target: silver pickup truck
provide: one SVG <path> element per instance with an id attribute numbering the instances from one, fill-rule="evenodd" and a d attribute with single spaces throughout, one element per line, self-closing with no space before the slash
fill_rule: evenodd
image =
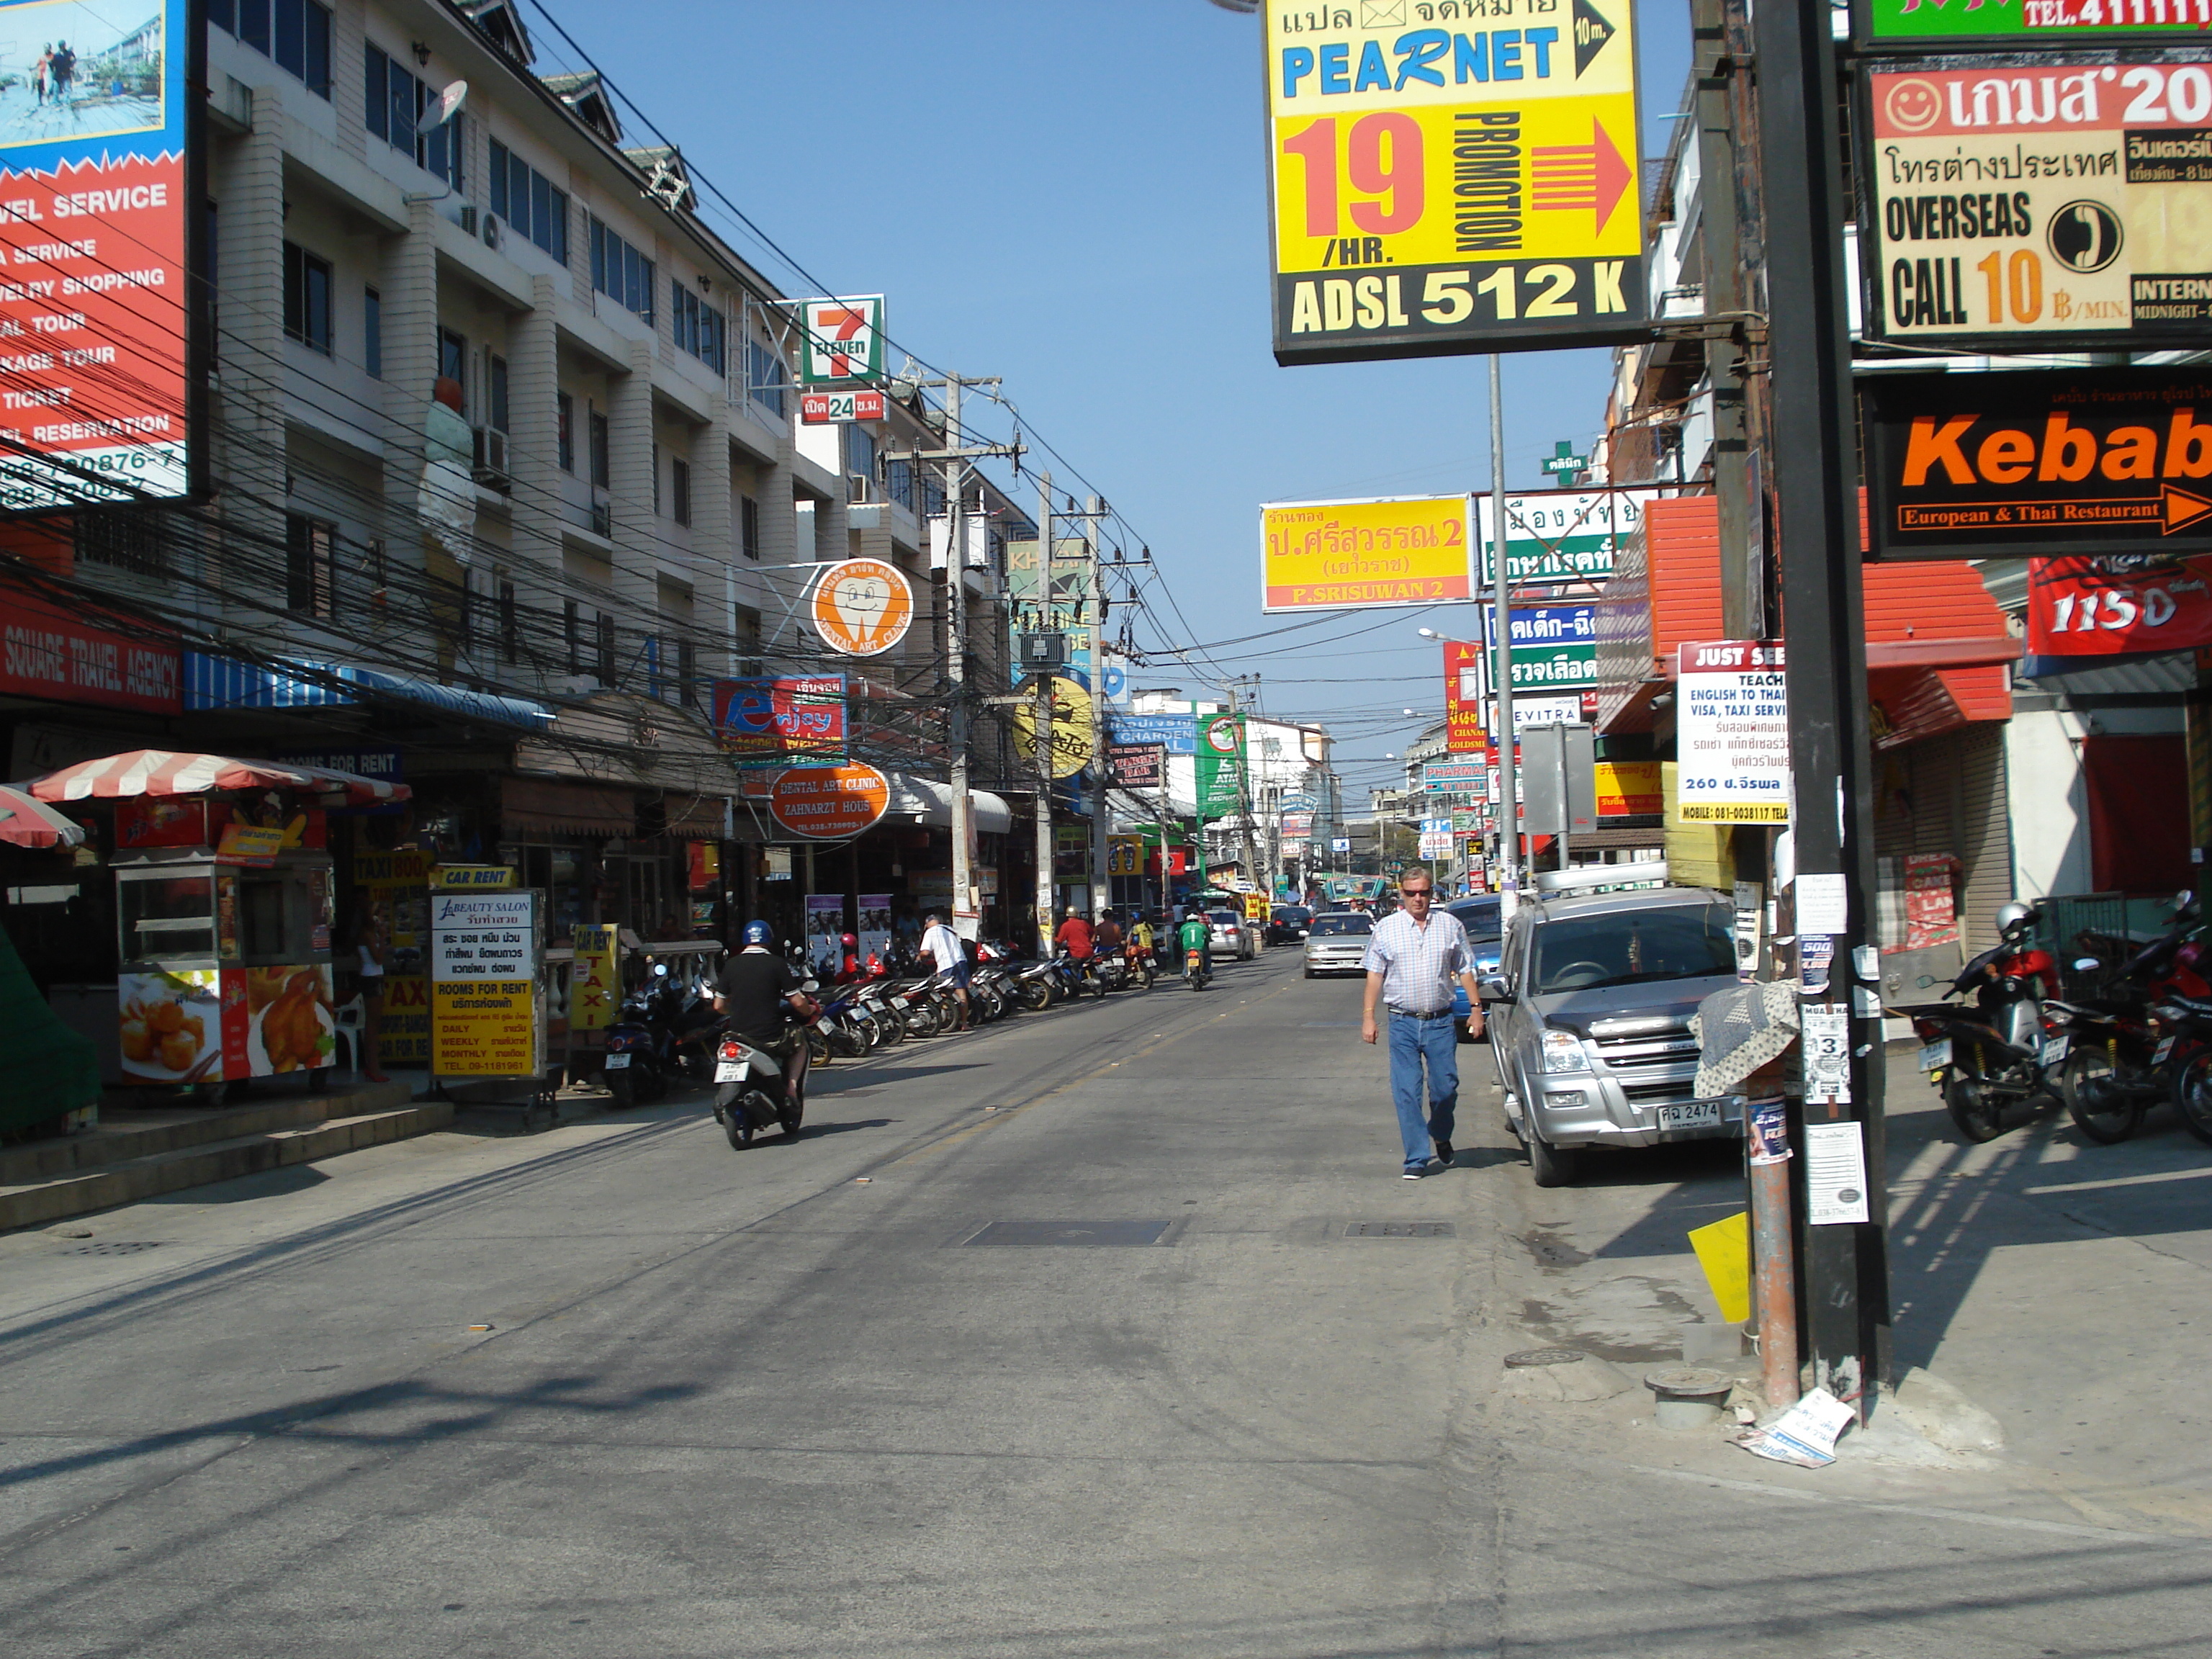
<path id="1" fill-rule="evenodd" d="M 1632 1147 L 1742 1133 L 1738 1103 L 1695 1097 L 1698 1046 L 1687 1027 L 1705 996 L 1736 983 L 1731 901 L 1714 890 L 1692 888 L 1661 888 L 1579 897 L 1540 896 L 1521 905 L 1508 927 L 1498 969 L 1480 982 L 1509 1120 L 1527 1151 L 1536 1185 L 1556 1188 L 1575 1179 L 1580 1149 L 1594 1146 Z"/>

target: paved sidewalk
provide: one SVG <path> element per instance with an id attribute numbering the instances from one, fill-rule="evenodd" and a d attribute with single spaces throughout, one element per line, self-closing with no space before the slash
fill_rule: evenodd
<path id="1" fill-rule="evenodd" d="M 2212 1537 L 2212 1415 L 2202 1380 L 2212 1306 L 2212 1154 L 2181 1129 L 2169 1107 L 2155 1109 L 2136 1139 L 2114 1148 L 2087 1142 L 2055 1108 L 1980 1147 L 1963 1144 L 1908 1048 L 1893 1054 L 1888 1081 L 1893 1297 L 1897 1375 L 1919 1366 L 1996 1419 L 2006 1443 L 1995 1455 L 1953 1455 L 1929 1444 L 1894 1408 L 1876 1414 L 1879 1427 L 1830 1471 L 1784 1470 L 1726 1446 L 1721 1429 L 1687 1434 L 1656 1431 L 1643 1373 L 1678 1357 L 1681 1322 L 1719 1316 L 1684 1235 L 1744 1207 L 1740 1154 L 1732 1146 L 1695 1146 L 1592 1161 L 1581 1188 L 1543 1193 L 1516 1167 L 1501 1276 L 1525 1339 L 1577 1347 L 1613 1361 L 1634 1386 L 1601 1404 L 1525 1407 L 1541 1438 L 1581 1450 L 1828 1491 L 1948 1492 L 1954 1500 L 2123 1531 Z M 1487 1146 L 1462 1157 L 1514 1160 L 1492 1105 L 1481 1112 Z"/>

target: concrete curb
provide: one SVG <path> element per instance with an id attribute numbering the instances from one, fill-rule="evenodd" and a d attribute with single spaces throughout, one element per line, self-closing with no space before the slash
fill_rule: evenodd
<path id="1" fill-rule="evenodd" d="M 430 1102 L 400 1109 L 331 1119 L 299 1127 L 276 1129 L 128 1159 L 80 1174 L 0 1192 L 0 1231 L 27 1227 L 143 1200 L 170 1192 L 320 1159 L 369 1146 L 434 1132 L 451 1125 L 454 1109 L 449 1102 Z"/>

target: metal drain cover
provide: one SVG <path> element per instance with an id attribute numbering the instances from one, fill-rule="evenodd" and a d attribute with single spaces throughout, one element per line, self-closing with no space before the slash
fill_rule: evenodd
<path id="1" fill-rule="evenodd" d="M 1434 1238 L 1455 1237 L 1455 1223 L 1437 1221 L 1363 1221 L 1347 1224 L 1343 1237 L 1350 1237 Z"/>
<path id="2" fill-rule="evenodd" d="M 132 1255 L 161 1247 L 162 1241 L 116 1241 L 76 1246 L 63 1249 L 60 1254 L 99 1256 L 118 1256 Z"/>
<path id="3" fill-rule="evenodd" d="M 1552 1347 L 1519 1351 L 1507 1355 L 1503 1363 L 1509 1368 L 1529 1368 L 1559 1366 L 1583 1362 L 1586 1356 L 1579 1351 Z"/>
<path id="4" fill-rule="evenodd" d="M 1176 1220 L 1157 1219 L 1089 1221 L 997 1221 L 962 1242 L 969 1246 L 1049 1246 L 1082 1248 L 1144 1247 L 1159 1244 Z"/>

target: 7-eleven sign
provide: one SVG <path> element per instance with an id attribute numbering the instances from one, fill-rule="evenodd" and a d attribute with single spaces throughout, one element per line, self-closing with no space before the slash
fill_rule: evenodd
<path id="1" fill-rule="evenodd" d="M 850 385 L 878 381 L 884 374 L 883 295 L 809 300 L 801 302 L 801 316 L 805 336 L 801 378 L 803 385 Z"/>

